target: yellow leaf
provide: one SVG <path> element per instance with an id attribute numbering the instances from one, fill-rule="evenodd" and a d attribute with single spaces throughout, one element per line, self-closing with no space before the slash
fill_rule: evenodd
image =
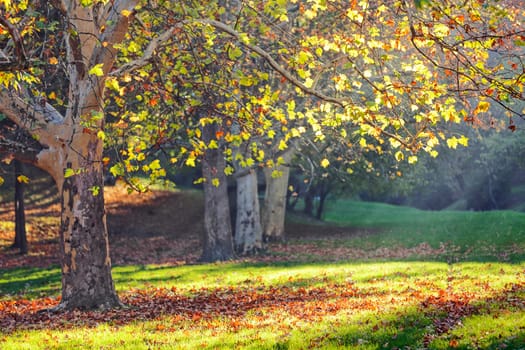
<path id="1" fill-rule="evenodd" d="M 413 156 L 409 156 L 408 158 L 408 162 L 409 164 L 413 164 L 417 162 L 418 161 L 418 157 L 414 155 Z"/>
<path id="2" fill-rule="evenodd" d="M 449 148 L 456 149 L 458 144 L 458 139 L 456 137 L 452 137 L 452 138 L 447 139 L 447 145 Z"/>
<path id="3" fill-rule="evenodd" d="M 108 78 L 105 83 L 106 87 L 110 88 L 111 90 L 116 91 L 118 92 L 120 89 L 120 87 L 117 79 L 112 77 L 110 78 Z"/>
<path id="4" fill-rule="evenodd" d="M 189 157 L 188 158 L 185 163 L 188 166 L 194 167 L 196 166 L 195 164 L 195 160 L 196 160 L 195 156 L 193 152 L 191 152 Z"/>
<path id="5" fill-rule="evenodd" d="M 306 78 L 304 84 L 305 87 L 310 88 L 312 87 L 314 82 L 313 79 L 309 78 Z"/>
<path id="6" fill-rule="evenodd" d="M 125 9 L 121 11 L 121 13 L 124 17 L 128 17 L 133 13 L 129 10 Z"/>
<path id="7" fill-rule="evenodd" d="M 104 74 L 102 67 L 103 69 L 103 63 L 101 63 L 94 66 L 89 70 L 89 74 L 92 75 L 99 76 L 103 76 Z"/>
<path id="8" fill-rule="evenodd" d="M 50 57 L 48 61 L 49 63 L 49 64 L 53 65 L 57 65 L 58 63 L 58 59 L 55 57 L 51 57 L 51 59 Z"/>
<path id="9" fill-rule="evenodd" d="M 30 181 L 28 177 L 24 175 L 20 175 L 17 177 L 17 181 L 20 183 L 29 183 L 29 181 Z"/>
<path id="10" fill-rule="evenodd" d="M 75 175 L 75 171 L 73 169 L 69 168 L 67 168 L 66 170 L 65 168 L 64 174 L 64 178 L 68 178 L 74 175 Z"/>
<path id="11" fill-rule="evenodd" d="M 219 179 L 217 178 L 213 178 L 212 181 L 212 185 L 216 187 L 218 187 L 220 183 Z"/>
<path id="12" fill-rule="evenodd" d="M 480 101 L 476 109 L 477 111 L 481 113 L 482 112 L 486 112 L 488 111 L 490 107 L 490 103 L 485 101 Z"/>
<path id="13" fill-rule="evenodd" d="M 395 157 L 397 161 L 402 161 L 404 159 L 404 155 L 403 152 L 399 151 L 395 153 Z"/>
<path id="14" fill-rule="evenodd" d="M 330 164 L 329 160 L 325 158 L 320 162 L 320 164 L 323 168 L 327 168 Z"/>
<path id="15" fill-rule="evenodd" d="M 463 146 L 466 147 L 468 147 L 468 143 L 469 139 L 463 135 L 458 139 L 458 143 Z"/>
<path id="16" fill-rule="evenodd" d="M 224 172 L 227 176 L 232 175 L 234 173 L 234 169 L 233 167 L 228 165 L 229 166 L 225 167 Z"/>
<path id="17" fill-rule="evenodd" d="M 211 149 L 218 149 L 219 147 L 219 146 L 216 140 L 211 140 L 208 145 L 208 148 Z"/>

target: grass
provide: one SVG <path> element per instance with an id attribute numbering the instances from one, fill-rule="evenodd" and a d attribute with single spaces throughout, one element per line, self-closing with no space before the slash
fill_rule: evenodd
<path id="1" fill-rule="evenodd" d="M 286 349 L 396 349 L 452 349 L 525 349 L 525 265 L 523 258 L 525 235 L 525 214 L 508 211 L 479 213 L 469 212 L 427 212 L 409 208 L 341 200 L 330 204 L 325 219 L 332 224 L 357 226 L 375 233 L 339 240 L 333 244 L 370 249 L 417 246 L 425 242 L 436 248 L 445 247 L 441 257 L 422 260 L 416 256 L 396 261 L 387 259 L 336 262 L 226 263 L 178 266 L 143 265 L 115 266 L 113 274 L 119 294 L 126 296 L 142 291 L 155 300 L 156 292 L 205 299 L 199 310 L 190 312 L 168 312 L 152 319 L 138 317 L 123 323 L 113 321 L 69 323 L 66 319 L 60 328 L 36 323 L 11 333 L 0 333 L 0 348 L 4 350 L 19 349 Z M 37 302 L 44 297 L 59 295 L 60 269 L 18 268 L 0 271 L 0 304 L 25 298 Z M 239 296 L 247 303 L 258 295 L 284 291 L 312 296 L 301 301 L 284 297 L 273 304 L 256 305 L 235 316 L 225 316 L 220 313 L 208 313 L 220 299 L 217 295 Z M 335 292 L 327 297 L 316 296 L 322 291 Z"/>
<path id="2" fill-rule="evenodd" d="M 370 249 L 395 246 L 414 247 L 426 242 L 435 249 L 445 245 L 449 254 L 444 257 L 450 259 L 485 261 L 495 259 L 513 261 L 522 261 L 525 257 L 525 213 L 510 211 L 471 212 L 467 211 L 423 211 L 418 209 L 378 203 L 370 203 L 347 200 L 339 200 L 335 202 L 329 202 L 325 220 L 339 225 L 350 225 L 369 229 L 374 228 L 379 230 L 379 234 L 367 236 L 364 240 L 361 236 L 352 240 L 348 240 L 343 243 Z"/>

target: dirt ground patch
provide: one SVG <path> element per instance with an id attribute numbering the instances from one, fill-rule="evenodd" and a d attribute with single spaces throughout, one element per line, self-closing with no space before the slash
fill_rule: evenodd
<path id="1" fill-rule="evenodd" d="M 114 265 L 139 264 L 190 264 L 197 263 L 202 251 L 201 240 L 203 233 L 203 202 L 202 193 L 198 191 L 154 191 L 142 194 L 136 193 L 129 194 L 123 184 L 105 188 L 107 217 L 112 259 Z M 241 260 L 251 261 L 342 260 L 384 256 L 397 257 L 413 253 L 406 251 L 375 251 L 371 252 L 345 247 L 328 247 L 317 244 L 319 240 L 340 240 L 374 233 L 354 228 L 321 225 L 299 217 L 286 224 L 287 243 L 270 243 L 265 254 Z M 9 248 L 14 238 L 14 232 L 12 203 L 5 203 L 0 206 L 0 263 L 0 268 L 23 266 L 44 267 L 59 263 L 58 227 L 59 223 L 59 204 L 55 201 L 50 201 L 48 205 L 28 204 L 27 211 L 29 254 L 24 256 Z M 429 247 L 418 247 L 420 253 L 429 254 L 433 253 Z"/>

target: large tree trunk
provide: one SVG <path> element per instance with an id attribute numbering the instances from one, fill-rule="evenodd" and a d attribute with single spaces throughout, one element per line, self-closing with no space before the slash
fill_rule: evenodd
<path id="1" fill-rule="evenodd" d="M 281 166 L 279 167 L 282 174 L 280 177 L 272 177 L 272 169 L 264 169 L 264 173 L 266 182 L 266 187 L 262 215 L 263 236 L 264 242 L 281 242 L 285 240 L 285 220 L 287 200 L 288 183 L 290 172 L 290 168 L 286 166 Z"/>
<path id="2" fill-rule="evenodd" d="M 257 175 L 254 170 L 250 170 L 237 178 L 237 210 L 235 236 L 235 248 L 236 252 L 242 255 L 250 255 L 258 253 L 262 250 L 262 233 L 258 195 L 257 179 Z"/>
<path id="3" fill-rule="evenodd" d="M 285 218 L 288 201 L 288 186 L 290 175 L 289 164 L 295 153 L 295 148 L 288 148 L 286 152 L 282 155 L 285 164 L 280 165 L 273 169 L 265 168 L 264 171 L 266 186 L 262 214 L 263 242 L 281 242 L 285 240 Z M 273 177 L 272 173 L 274 169 L 282 174 L 278 177 Z"/>
<path id="4" fill-rule="evenodd" d="M 27 254 L 28 250 L 27 236 L 26 231 L 25 211 L 24 204 L 24 183 L 19 181 L 18 182 L 18 177 L 23 173 L 22 167 L 22 163 L 18 160 L 14 159 L 15 187 L 15 194 L 14 198 L 15 206 L 15 238 L 13 248 L 18 248 L 21 254 Z"/>
<path id="5" fill-rule="evenodd" d="M 41 2 L 42 8 L 47 13 L 57 10 L 60 14 L 56 19 L 64 22 L 58 27 L 64 37 L 59 42 L 64 45 L 60 51 L 61 69 L 50 78 L 68 81 L 67 90 L 64 83 L 57 85 L 56 90 L 66 102 L 57 109 L 44 99 L 33 99 L 28 92 L 39 86 L 9 90 L 0 88 L 0 112 L 38 141 L 40 147 L 33 163 L 52 175 L 62 196 L 61 227 L 62 301 L 56 310 L 76 308 L 108 308 L 120 305 L 112 280 L 108 241 L 104 207 L 102 161 L 103 143 L 97 136 L 104 128 L 104 118 L 98 118 L 102 113 L 105 82 L 116 60 L 117 50 L 114 45 L 124 40 L 133 12 L 138 0 L 106 1 L 87 6 L 80 0 Z M 45 77 L 42 86 L 53 86 L 53 82 Z M 32 95 L 41 96 L 33 91 Z"/>
<path id="6" fill-rule="evenodd" d="M 107 309 L 121 305 L 115 290 L 111 274 L 111 265 L 104 205 L 102 161 L 96 161 L 102 159 L 102 141 L 94 137 L 82 137 L 77 144 L 84 151 L 82 155 L 70 149 L 65 156 L 65 168 L 78 169 L 77 174 L 66 178 L 58 179 L 57 183 L 61 189 L 62 199 L 61 208 L 60 245 L 62 256 L 61 262 L 62 270 L 62 296 L 61 303 L 57 309 L 83 308 L 88 309 Z"/>
<path id="7" fill-rule="evenodd" d="M 202 169 L 204 181 L 203 188 L 204 186 L 205 207 L 204 214 L 205 234 L 203 242 L 203 253 L 201 257 L 201 261 L 209 262 L 230 260 L 234 258 L 234 254 L 228 195 L 228 186 L 226 176 L 224 172 L 226 163 L 221 149 L 207 149 L 202 160 Z M 203 140 L 208 143 L 215 135 L 217 128 L 215 124 L 208 124 L 203 129 Z"/>

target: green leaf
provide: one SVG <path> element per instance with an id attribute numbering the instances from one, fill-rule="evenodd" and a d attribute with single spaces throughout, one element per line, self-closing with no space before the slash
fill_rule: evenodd
<path id="1" fill-rule="evenodd" d="M 119 176 L 123 176 L 124 174 L 124 168 L 122 164 L 118 163 L 114 165 L 109 170 L 112 175 L 116 177 Z"/>
<path id="2" fill-rule="evenodd" d="M 100 192 L 100 186 L 94 186 L 90 188 L 89 187 L 89 191 L 91 191 L 93 195 L 94 196 L 98 196 Z"/>
<path id="3" fill-rule="evenodd" d="M 233 61 L 238 59 L 238 58 L 242 56 L 242 51 L 239 47 L 235 47 L 229 50 L 228 51 L 228 55 L 229 59 Z"/>
<path id="4" fill-rule="evenodd" d="M 420 9 L 426 5 L 429 5 L 430 4 L 430 0 L 414 0 L 414 2 L 417 8 Z"/>

